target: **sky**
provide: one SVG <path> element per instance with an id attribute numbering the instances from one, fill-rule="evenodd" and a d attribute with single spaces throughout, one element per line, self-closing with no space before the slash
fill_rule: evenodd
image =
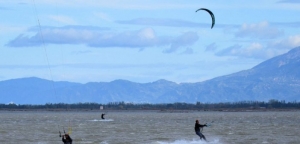
<path id="1" fill-rule="evenodd" d="M 108 82 L 121 79 L 142 83 L 152 82 L 163 79 L 179 83 L 190 83 L 199 82 L 249 69 L 266 60 L 284 53 L 300 45 L 300 0 L 184 0 L 95 0 L 0 0 L 0 81 L 28 77 L 37 77 L 54 81 L 66 81 L 82 83 L 95 82 Z M 201 10 L 196 12 L 199 8 L 206 8 L 212 11 L 215 17 L 215 26 L 211 28 L 212 19 L 206 11 Z"/>

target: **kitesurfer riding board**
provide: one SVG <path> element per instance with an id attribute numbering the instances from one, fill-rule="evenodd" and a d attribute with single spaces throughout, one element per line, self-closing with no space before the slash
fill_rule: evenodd
<path id="1" fill-rule="evenodd" d="M 62 135 L 62 142 L 65 144 L 72 144 L 72 139 L 67 132 L 65 135 Z"/>
<path id="2" fill-rule="evenodd" d="M 206 124 L 202 125 L 199 123 L 199 120 L 196 120 L 194 129 L 196 134 L 200 137 L 200 140 L 205 139 L 203 140 L 207 141 L 205 137 L 202 133 L 200 129 L 204 128 L 202 127 L 207 127 L 207 125 Z"/>

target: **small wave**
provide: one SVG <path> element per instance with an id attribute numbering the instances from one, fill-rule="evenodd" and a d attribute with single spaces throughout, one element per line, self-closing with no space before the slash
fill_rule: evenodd
<path id="1" fill-rule="evenodd" d="M 96 122 L 100 121 L 102 122 L 106 122 L 115 121 L 112 119 L 103 119 L 97 120 L 99 119 L 96 119 L 92 120 L 87 120 L 89 121 Z"/>

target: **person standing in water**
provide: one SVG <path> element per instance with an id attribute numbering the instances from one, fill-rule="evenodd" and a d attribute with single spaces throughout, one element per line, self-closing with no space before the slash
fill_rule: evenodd
<path id="1" fill-rule="evenodd" d="M 66 135 L 62 135 L 62 142 L 65 144 L 72 144 L 72 138 L 68 135 L 70 134 L 64 134 Z"/>
<path id="2" fill-rule="evenodd" d="M 199 124 L 199 120 L 196 120 L 194 129 L 195 129 L 196 134 L 200 137 L 200 140 L 204 139 L 206 142 L 206 140 L 205 136 L 201 133 L 200 128 L 201 130 L 204 126 L 208 127 L 207 126 L 206 124 L 203 125 Z"/>
<path id="3" fill-rule="evenodd" d="M 104 119 L 105 119 L 104 116 L 106 114 L 102 113 L 101 118 Z"/>

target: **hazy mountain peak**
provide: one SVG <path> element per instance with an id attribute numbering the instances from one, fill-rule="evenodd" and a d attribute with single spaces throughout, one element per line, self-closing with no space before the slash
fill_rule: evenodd
<path id="1" fill-rule="evenodd" d="M 163 79 L 159 79 L 159 80 L 152 82 L 154 83 L 158 83 L 163 84 L 168 83 L 172 83 L 176 84 L 174 82 Z"/>
<path id="2" fill-rule="evenodd" d="M 298 47 L 291 50 L 287 53 L 280 55 L 265 61 L 254 67 L 253 68 L 253 69 L 260 70 L 267 70 L 271 72 L 270 70 L 284 67 L 288 65 L 294 65 L 295 67 L 300 66 L 300 47 Z"/>
<path id="3" fill-rule="evenodd" d="M 251 69 L 224 76 L 219 77 L 199 83 L 187 84 L 179 84 L 163 79 L 158 80 L 150 83 L 142 84 L 120 79 L 111 82 L 80 84 L 65 82 L 53 82 L 34 77 L 18 79 L 0 82 L 0 103 L 7 103 L 12 101 L 19 104 L 23 103 L 33 104 L 40 103 L 57 103 L 62 102 L 66 103 L 89 102 L 105 103 L 122 101 L 133 102 L 166 103 L 179 102 L 189 102 L 194 103 L 198 101 L 205 102 L 215 102 L 256 101 L 266 101 L 273 99 L 291 101 L 300 101 L 300 46 L 285 54 L 277 56 L 262 63 Z"/>

